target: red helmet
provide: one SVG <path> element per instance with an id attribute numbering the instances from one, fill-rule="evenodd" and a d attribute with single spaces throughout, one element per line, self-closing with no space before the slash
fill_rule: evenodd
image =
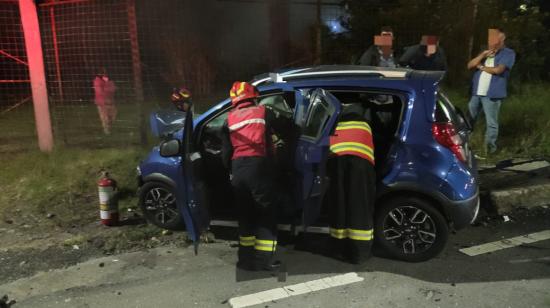
<path id="1" fill-rule="evenodd" d="M 171 101 L 174 103 L 178 102 L 182 102 L 189 101 L 191 98 L 191 92 L 185 88 L 181 87 L 179 88 L 174 88 L 171 97 Z"/>
<path id="2" fill-rule="evenodd" d="M 179 88 L 174 88 L 172 94 L 170 98 L 172 102 L 178 109 L 183 110 L 185 109 L 183 105 L 186 103 L 190 106 L 192 104 L 191 99 L 191 92 L 185 88 L 181 87 Z"/>
<path id="3" fill-rule="evenodd" d="M 234 106 L 243 101 L 256 98 L 259 96 L 259 92 L 256 87 L 246 82 L 242 82 L 236 81 L 233 85 L 230 91 L 230 95 L 232 104 Z"/>

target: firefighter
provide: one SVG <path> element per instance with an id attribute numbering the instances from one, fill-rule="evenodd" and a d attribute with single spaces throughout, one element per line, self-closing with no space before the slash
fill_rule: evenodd
<path id="1" fill-rule="evenodd" d="M 329 195 L 331 199 L 330 216 L 330 233 L 333 253 L 339 254 L 350 262 L 356 264 L 360 264 L 370 257 L 373 238 L 373 215 L 375 192 L 375 182 L 376 178 L 375 171 L 374 148 L 372 134 L 370 126 L 365 120 L 363 107 L 359 104 L 350 104 L 344 106 L 334 133 L 330 138 L 330 157 L 328 163 L 328 171 L 332 178 Z"/>
<path id="2" fill-rule="evenodd" d="M 171 102 L 174 104 L 177 109 L 183 112 L 187 112 L 193 106 L 191 98 L 191 92 L 185 88 L 183 87 L 179 87 L 181 88 L 174 88 L 171 97 Z"/>
<path id="3" fill-rule="evenodd" d="M 223 158 L 226 166 L 231 165 L 232 178 L 231 182 L 237 206 L 239 225 L 239 246 L 237 267 L 246 270 L 276 270 L 280 264 L 274 257 L 277 245 L 276 225 L 278 212 L 280 208 L 278 195 L 275 189 L 274 176 L 275 172 L 269 162 L 272 155 L 271 135 L 273 122 L 277 122 L 277 115 L 270 109 L 256 104 L 256 100 L 259 95 L 258 89 L 246 82 L 235 82 L 230 91 L 230 95 L 233 109 L 229 113 L 223 128 L 224 132 Z"/>

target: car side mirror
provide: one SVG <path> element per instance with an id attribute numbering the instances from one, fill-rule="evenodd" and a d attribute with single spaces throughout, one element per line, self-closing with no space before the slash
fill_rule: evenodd
<path id="1" fill-rule="evenodd" d="M 179 140 L 175 139 L 170 139 L 172 140 L 165 141 L 161 143 L 160 148 L 160 155 L 164 157 L 169 157 L 179 155 L 181 151 L 181 145 Z"/>

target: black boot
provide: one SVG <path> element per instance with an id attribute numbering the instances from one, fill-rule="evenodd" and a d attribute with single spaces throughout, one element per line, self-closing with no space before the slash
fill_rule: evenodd
<path id="1" fill-rule="evenodd" d="M 275 255 L 273 252 L 255 251 L 254 256 L 253 262 L 255 271 L 276 271 L 280 268 L 281 264 L 281 262 L 275 259 Z"/>
<path id="2" fill-rule="evenodd" d="M 248 247 L 239 246 L 238 255 L 237 267 L 244 270 L 248 270 L 250 271 L 254 270 L 254 249 L 252 246 Z"/>

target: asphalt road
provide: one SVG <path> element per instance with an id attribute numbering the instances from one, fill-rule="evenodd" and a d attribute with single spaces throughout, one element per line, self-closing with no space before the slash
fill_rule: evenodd
<path id="1" fill-rule="evenodd" d="M 200 246 L 199 255 L 195 256 L 192 248 L 165 247 L 90 260 L 67 268 L 52 270 L 14 281 L 0 286 L 0 295 L 7 294 L 18 302 L 12 307 L 228 307 L 231 298 L 345 273 L 356 272 L 364 281 L 260 304 L 256 307 L 550 307 L 550 240 L 542 241 L 472 257 L 459 252 L 460 248 L 550 229 L 550 210 L 540 210 L 513 217 L 511 222 L 490 221 L 485 225 L 470 227 L 451 236 L 447 247 L 440 256 L 424 263 L 408 263 L 375 257 L 363 266 L 354 266 L 310 252 L 295 250 L 291 243 L 280 248 L 288 269 L 287 282 L 278 282 L 274 276 L 237 274 L 235 268 L 236 254 L 235 241 L 220 240 Z M 217 235 L 227 236 L 228 232 L 217 232 Z"/>

